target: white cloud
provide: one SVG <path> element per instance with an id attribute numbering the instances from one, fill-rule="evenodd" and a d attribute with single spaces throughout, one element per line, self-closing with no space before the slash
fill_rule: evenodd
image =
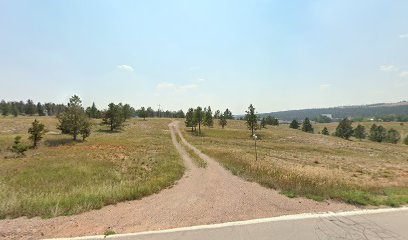
<path id="1" fill-rule="evenodd" d="M 392 65 L 381 65 L 380 67 L 379 65 L 379 69 L 380 71 L 384 71 L 391 72 L 398 71 L 398 68 L 396 66 Z"/>
<path id="2" fill-rule="evenodd" d="M 195 84 L 178 85 L 173 83 L 161 82 L 163 83 L 159 83 L 156 87 L 157 90 L 164 90 L 178 92 L 185 92 L 189 90 L 193 90 L 198 88 L 199 87 Z"/>
<path id="3" fill-rule="evenodd" d="M 196 82 L 201 83 L 206 81 L 206 79 L 202 78 L 200 78 L 196 80 L 198 81 Z"/>
<path id="4" fill-rule="evenodd" d="M 408 33 L 404 33 L 406 34 L 401 34 L 400 33 L 399 38 L 408 38 Z"/>
<path id="5" fill-rule="evenodd" d="M 320 87 L 320 90 L 325 90 L 329 89 L 331 85 L 329 84 L 322 84 L 318 87 Z"/>
<path id="6" fill-rule="evenodd" d="M 122 70 L 130 72 L 134 72 L 134 70 L 132 66 L 128 65 L 118 65 L 117 68 Z"/>
<path id="7" fill-rule="evenodd" d="M 408 77 L 408 71 L 402 71 L 399 75 L 402 77 Z"/>

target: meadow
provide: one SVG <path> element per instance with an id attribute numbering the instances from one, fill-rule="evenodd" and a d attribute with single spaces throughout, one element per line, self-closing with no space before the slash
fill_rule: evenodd
<path id="1" fill-rule="evenodd" d="M 258 160 L 255 159 L 254 141 L 250 136 L 250 131 L 246 128 L 245 121 L 229 121 L 226 128 L 222 129 L 218 126 L 211 128 L 204 128 L 201 137 L 191 133 L 188 128 L 183 128 L 183 134 L 187 140 L 208 155 L 219 161 L 223 166 L 234 174 L 277 190 L 290 197 L 302 196 L 317 200 L 334 199 L 360 205 L 382 205 L 397 206 L 408 203 L 408 146 L 403 144 L 375 143 L 368 140 L 360 141 L 356 139 L 346 140 L 332 136 L 325 136 L 317 133 L 327 126 L 331 134 L 335 129 L 338 123 L 322 124 L 314 125 L 316 134 L 305 133 L 299 130 L 290 129 L 288 125 L 272 126 L 257 131 Z M 392 127 L 401 132 L 402 138 L 408 134 L 408 127 L 397 123 L 377 123 L 382 125 L 388 129 Z M 368 130 L 372 123 L 362 123 Z"/>
<path id="2" fill-rule="evenodd" d="M 30 149 L 24 158 L 15 158 L 9 150 L 15 136 L 20 134 L 25 144 L 29 144 L 27 131 L 35 117 L 1 117 L 0 122 L 0 218 L 12 218 L 22 216 L 32 217 L 37 216 L 50 217 L 75 214 L 122 201 L 137 199 L 173 185 L 184 174 L 184 166 L 171 141 L 168 125 L 171 119 L 132 119 L 127 121 L 123 130 L 111 133 L 107 131 L 105 126 L 101 126 L 95 119 L 92 135 L 84 142 L 72 142 L 71 136 L 63 135 L 56 129 L 57 119 L 53 117 L 36 117 L 40 122 L 44 123 L 49 131 L 44 138 L 37 149 Z"/>

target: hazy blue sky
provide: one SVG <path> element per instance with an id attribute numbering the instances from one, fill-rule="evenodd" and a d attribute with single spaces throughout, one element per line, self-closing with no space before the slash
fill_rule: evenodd
<path id="1" fill-rule="evenodd" d="M 137 108 L 143 105 L 156 107 L 159 103 L 166 109 L 185 109 L 190 106 L 210 105 L 215 109 L 229 107 L 235 113 L 242 113 L 251 102 L 259 112 L 304 108 L 408 100 L 408 0 L 399 0 L 279 1 L 254 0 L 240 1 L 171 1 L 167 0 L 159 1 L 90 1 L 0 0 L 0 99 L 17 100 L 30 98 L 36 101 L 66 102 L 71 95 L 78 94 L 87 106 L 94 100 L 99 108 L 111 102 L 126 102 Z"/>

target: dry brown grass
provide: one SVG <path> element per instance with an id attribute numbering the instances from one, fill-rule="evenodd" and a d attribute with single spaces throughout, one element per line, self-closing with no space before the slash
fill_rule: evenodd
<path id="1" fill-rule="evenodd" d="M 121 201 L 135 199 L 157 192 L 171 185 L 182 176 L 184 167 L 180 158 L 172 144 L 168 127 L 169 119 L 149 119 L 145 121 L 134 119 L 128 121 L 123 131 L 108 133 L 104 131 L 97 131 L 106 128 L 95 124 L 93 133 L 86 142 L 73 142 L 69 136 L 59 134 L 56 128 L 57 119 L 50 117 L 36 117 L 50 130 L 37 149 L 29 150 L 25 158 L 7 158 L 13 155 L 8 149 L 12 144 L 14 136 L 21 135 L 29 145 L 27 131 L 34 117 L 0 118 L 0 119 L 0 217 L 37 216 L 53 216 L 73 214 L 97 208 Z"/>
<path id="2" fill-rule="evenodd" d="M 226 130 L 218 127 L 203 130 L 202 136 L 193 136 L 185 128 L 184 133 L 185 137 L 204 152 L 217 159 L 226 167 L 236 174 L 268 186 L 293 194 L 302 195 L 317 199 L 330 198 L 336 198 L 351 202 L 363 204 L 384 204 L 395 205 L 408 202 L 408 146 L 402 144 L 374 143 L 367 140 L 362 141 L 354 140 L 349 141 L 330 136 L 304 133 L 299 130 L 289 129 L 287 124 L 258 131 L 261 140 L 258 143 L 259 162 L 255 163 L 254 143 L 243 121 L 229 121 Z M 383 125 L 388 128 L 393 127 L 405 134 L 408 130 L 408 126 L 402 126 L 398 123 L 388 123 Z M 320 124 L 315 126 L 318 132 L 326 125 L 332 133 L 337 124 Z"/>

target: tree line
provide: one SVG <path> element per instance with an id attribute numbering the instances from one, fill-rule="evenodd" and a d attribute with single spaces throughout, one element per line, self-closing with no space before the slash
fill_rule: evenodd
<path id="1" fill-rule="evenodd" d="M 220 110 L 216 110 L 214 114 L 213 115 L 212 110 L 210 106 L 202 108 L 203 107 L 198 106 L 197 108 L 189 108 L 185 115 L 185 126 L 191 129 L 192 133 L 196 131 L 198 125 L 198 133 L 201 133 L 201 126 L 212 127 L 214 123 L 214 119 L 218 120 L 218 124 L 223 128 L 227 125 L 227 120 L 232 119 L 233 119 L 233 117 L 232 112 L 227 108 L 222 114 Z"/>
<path id="2" fill-rule="evenodd" d="M 373 124 L 370 129 L 368 133 L 363 125 L 359 124 L 354 128 L 352 126 L 353 121 L 347 118 L 340 121 L 335 131 L 332 135 L 338 137 L 348 140 L 350 137 L 354 137 L 360 140 L 368 138 L 370 141 L 377 142 L 385 142 L 397 144 L 401 139 L 401 134 L 396 130 L 391 127 L 388 131 L 384 126 L 380 125 Z M 314 129 L 313 126 L 308 118 L 306 117 L 301 126 L 297 120 L 293 120 L 289 126 L 290 128 L 297 129 L 301 128 L 302 131 L 310 133 L 314 133 Z M 324 127 L 320 134 L 327 135 L 331 135 L 326 126 Z M 408 136 L 404 138 L 403 142 L 408 145 Z"/>
<path id="3" fill-rule="evenodd" d="M 56 116 L 64 112 L 67 106 L 68 105 L 62 104 L 50 103 L 39 103 L 35 104 L 33 100 L 28 99 L 27 101 L 10 101 L 6 102 L 5 100 L 0 100 L 0 111 L 1 115 L 6 116 L 12 115 L 16 117 L 20 115 L 25 116 Z M 142 117 L 140 116 L 151 118 L 155 117 L 174 118 L 183 118 L 186 116 L 182 110 L 175 111 L 163 110 L 155 110 L 151 107 L 136 109 L 132 107 L 128 104 L 124 104 L 123 107 L 127 113 L 126 114 L 131 117 Z M 88 117 L 93 118 L 102 119 L 106 110 L 106 109 L 101 110 L 96 107 L 95 103 L 85 109 L 85 112 Z"/>

